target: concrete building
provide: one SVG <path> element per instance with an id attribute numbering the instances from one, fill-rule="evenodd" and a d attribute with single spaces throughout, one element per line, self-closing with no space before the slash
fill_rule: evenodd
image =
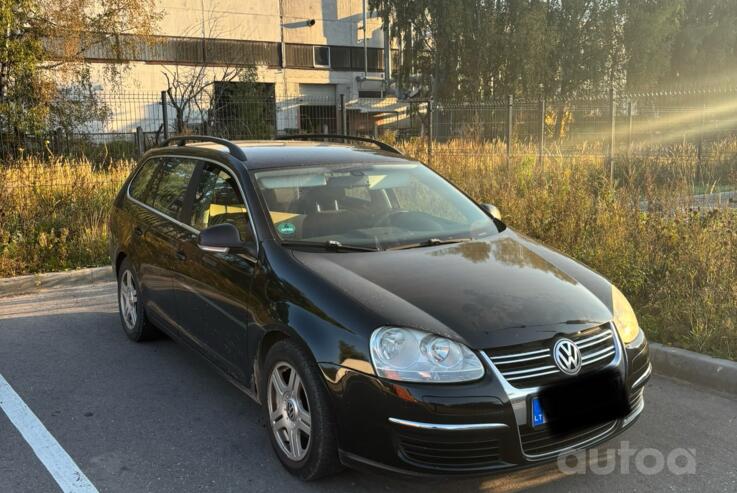
<path id="1" fill-rule="evenodd" d="M 261 95 L 274 100 L 274 124 L 276 132 L 305 131 L 306 122 L 319 121 L 319 127 L 308 130 L 339 131 L 347 118 L 340 114 L 340 100 L 351 104 L 352 111 L 375 117 L 367 126 L 380 125 L 398 115 L 396 99 L 385 97 L 385 65 L 388 61 L 384 51 L 386 46 L 382 21 L 364 10 L 364 0 L 159 0 L 158 7 L 163 13 L 158 35 L 150 41 L 129 39 L 123 57 L 127 68 L 115 88 L 104 82 L 104 67 L 114 59 L 109 48 L 102 45 L 88 51 L 87 58 L 92 61 L 100 89 L 107 94 L 158 94 L 167 88 L 167 77 L 186 77 L 205 66 L 204 80 L 218 80 L 226 70 L 241 66 L 256 66 Z M 112 124 L 127 128 L 136 123 L 146 132 L 154 131 L 162 105 L 150 100 L 144 108 L 132 103 L 113 107 Z M 238 81 L 222 82 L 217 90 L 221 95 L 227 86 Z"/>

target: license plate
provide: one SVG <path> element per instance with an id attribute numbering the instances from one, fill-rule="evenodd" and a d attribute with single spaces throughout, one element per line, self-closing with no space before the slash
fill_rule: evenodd
<path id="1" fill-rule="evenodd" d="M 546 418 L 541 406 L 539 398 L 533 398 L 531 402 L 532 428 L 537 427 L 542 425 L 546 423 Z"/>

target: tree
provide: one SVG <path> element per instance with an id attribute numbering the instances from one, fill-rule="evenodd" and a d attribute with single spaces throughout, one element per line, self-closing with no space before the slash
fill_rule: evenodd
<path id="1" fill-rule="evenodd" d="M 624 67 L 626 72 L 626 86 L 629 91 L 646 91 L 661 84 L 671 77 L 671 66 L 674 43 L 680 29 L 685 5 L 684 0 L 626 0 L 623 7 L 625 18 L 623 37 L 624 49 L 627 54 Z"/>
<path id="2" fill-rule="evenodd" d="M 229 84 L 243 84 L 247 86 L 255 84 L 256 74 L 255 68 L 237 65 L 221 67 L 210 67 L 203 65 L 192 67 L 176 65 L 165 68 L 162 72 L 167 82 L 166 92 L 169 105 L 174 109 L 175 125 L 175 133 L 180 134 L 189 133 L 195 120 L 204 127 L 208 127 L 212 103 L 218 100 L 223 87 Z M 241 89 L 242 97 L 250 92 L 246 89 Z"/>
<path id="3" fill-rule="evenodd" d="M 620 82 L 622 58 L 621 47 L 621 15 L 617 0 L 570 0 L 560 2 L 559 7 L 553 13 L 558 40 L 555 51 L 556 56 L 552 63 L 556 67 L 555 88 L 547 93 L 564 98 L 569 98 L 588 92 L 599 93 Z"/>
<path id="4" fill-rule="evenodd" d="M 714 84 L 734 81 L 737 75 L 737 4 L 734 0 L 688 0 L 683 8 L 678 30 L 674 37 L 670 59 L 671 67 L 668 77 L 683 84 L 693 83 L 699 81 Z"/>
<path id="5" fill-rule="evenodd" d="M 190 37 L 201 28 L 202 42 L 200 46 L 202 60 L 213 58 L 220 63 L 212 66 L 203 63 L 196 66 L 166 65 L 162 71 L 167 83 L 166 95 L 170 106 L 174 109 L 175 123 L 175 132 L 180 135 L 192 132 L 195 122 L 202 128 L 198 132 L 205 133 L 214 125 L 218 125 L 221 133 L 229 131 L 229 122 L 225 122 L 223 118 L 236 120 L 242 132 L 248 132 L 249 122 L 251 126 L 264 121 L 250 122 L 249 104 L 256 104 L 255 98 L 262 96 L 257 79 L 257 71 L 255 67 L 243 64 L 238 57 L 234 57 L 221 53 L 208 53 L 207 39 L 219 37 L 219 19 L 213 12 L 209 12 L 207 25 L 192 26 L 187 30 Z M 255 135 L 262 135 L 261 124 Z"/>
<path id="6" fill-rule="evenodd" d="M 400 86 L 418 81 L 427 93 L 439 98 L 476 100 L 504 96 L 508 94 L 536 98 L 542 95 L 568 98 L 584 91 L 598 90 L 621 77 L 622 52 L 621 43 L 622 15 L 618 0 L 460 0 L 452 2 L 441 0 L 419 0 L 412 2 L 397 0 L 372 0 L 371 5 L 382 17 L 391 21 L 393 38 L 398 41 L 405 60 L 411 60 L 410 70 L 401 70 Z"/>
<path id="7" fill-rule="evenodd" d="M 91 49 L 102 48 L 122 57 L 131 40 L 149 36 L 154 31 L 159 15 L 154 6 L 154 0 L 0 0 L 0 27 L 2 31 L 0 45 L 0 131 L 19 135 L 38 132 L 53 124 L 70 126 L 68 119 L 77 115 L 90 116 L 83 110 L 73 110 L 70 105 L 77 99 L 84 108 L 101 108 L 90 85 L 89 69 L 84 57 Z M 107 73 L 108 79 L 115 80 L 119 75 L 123 65 L 111 64 Z"/>
<path id="8" fill-rule="evenodd" d="M 371 7 L 392 24 L 391 34 L 402 52 L 405 67 L 399 67 L 398 86 L 404 88 L 419 85 L 426 95 L 457 100 L 489 99 L 509 94 L 535 99 L 541 95 L 569 99 L 587 93 L 603 93 L 611 86 L 632 91 L 648 90 L 655 87 L 694 84 L 716 85 L 734 82 L 737 76 L 737 3 L 733 0 L 458 0 L 451 2 L 444 0 L 371 0 Z"/>
<path id="9" fill-rule="evenodd" d="M 47 109 L 41 102 L 48 100 L 52 89 L 49 82 L 37 76 L 37 68 L 43 57 L 43 46 L 40 38 L 23 35 L 30 22 L 30 15 L 33 5 L 33 0 L 0 0 L 0 23 L 3 35 L 3 40 L 0 46 L 0 124 L 5 132 L 11 129 L 26 130 L 29 122 L 36 122 L 44 119 Z"/>

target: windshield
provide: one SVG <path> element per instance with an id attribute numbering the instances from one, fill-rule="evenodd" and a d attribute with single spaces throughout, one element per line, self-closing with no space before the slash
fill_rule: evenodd
<path id="1" fill-rule="evenodd" d="M 270 217 L 281 240 L 285 242 L 324 243 L 384 249 L 420 244 L 482 238 L 492 235 L 498 231 L 493 221 L 474 203 L 439 176 L 421 164 L 383 165 L 356 164 L 350 165 L 303 167 L 255 172 L 255 181 L 267 207 Z"/>

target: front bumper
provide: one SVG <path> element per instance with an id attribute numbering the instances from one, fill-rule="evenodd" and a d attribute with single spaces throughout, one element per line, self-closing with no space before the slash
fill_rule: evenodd
<path id="1" fill-rule="evenodd" d="M 487 372 L 484 378 L 475 382 L 451 385 L 431 384 L 399 384 L 333 365 L 321 365 L 332 394 L 337 419 L 341 459 L 348 466 L 410 476 L 439 476 L 480 475 L 523 468 L 554 460 L 561 454 L 598 445 L 616 436 L 634 423 L 644 408 L 643 389 L 650 375 L 647 341 L 643 337 L 626 347 L 620 346 L 617 357 L 611 366 L 622 372 L 632 411 L 620 419 L 583 428 L 565 435 L 552 435 L 543 428 L 533 429 L 528 422 L 530 397 L 539 389 L 516 390 L 499 374 L 490 360 L 486 359 Z"/>

